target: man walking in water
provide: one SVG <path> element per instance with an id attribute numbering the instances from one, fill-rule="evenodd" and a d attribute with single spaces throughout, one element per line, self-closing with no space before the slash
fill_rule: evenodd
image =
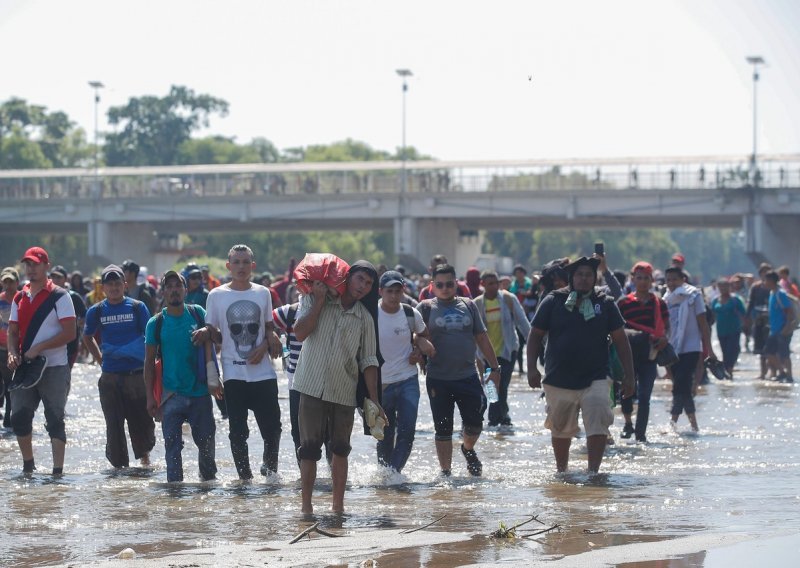
<path id="1" fill-rule="evenodd" d="M 22 384 L 11 392 L 12 427 L 17 439 L 23 460 L 23 473 L 30 474 L 35 470 L 32 440 L 32 426 L 34 415 L 41 401 L 44 405 L 45 427 L 51 440 L 54 476 L 62 476 L 66 442 L 65 422 L 65 408 L 70 387 L 70 374 L 66 345 L 76 337 L 74 308 L 67 291 L 54 285 L 48 277 L 49 259 L 47 252 L 39 247 L 30 247 L 22 259 L 29 282 L 15 297 L 12 303 L 8 331 L 8 368 L 14 372 L 24 364 L 32 368 L 41 355 L 45 360 L 42 374 L 35 373 L 32 381 Z"/>
<path id="2" fill-rule="evenodd" d="M 278 397 L 277 376 L 270 362 L 270 357 L 279 357 L 282 352 L 281 340 L 275 335 L 270 292 L 266 287 L 251 282 L 252 272 L 256 265 L 252 251 L 247 245 L 239 244 L 230 249 L 226 266 L 232 275 L 231 282 L 215 288 L 209 293 L 207 301 L 207 319 L 214 342 L 222 344 L 221 355 L 226 404 L 230 428 L 229 439 L 237 472 L 241 480 L 252 479 L 248 447 L 249 429 L 247 423 L 249 409 L 253 411 L 263 442 L 261 475 L 277 474 L 281 427 Z"/>
<path id="3" fill-rule="evenodd" d="M 623 328 L 625 323 L 614 300 L 595 289 L 600 259 L 582 257 L 565 267 L 570 286 L 552 292 L 541 302 L 533 320 L 527 348 L 529 386 L 535 389 L 543 386 L 547 403 L 545 427 L 551 430 L 551 439 L 558 472 L 567 471 L 571 441 L 578 431 L 578 414 L 581 413 L 587 438 L 588 469 L 592 474 L 599 471 L 611 425 L 614 417 L 610 402 L 611 381 L 607 378 L 609 358 L 608 339 L 610 335 L 624 368 L 623 397 L 632 397 L 634 388 L 634 373 L 630 347 Z M 545 353 L 545 373 L 544 382 L 536 364 L 545 335 L 549 336 Z"/>

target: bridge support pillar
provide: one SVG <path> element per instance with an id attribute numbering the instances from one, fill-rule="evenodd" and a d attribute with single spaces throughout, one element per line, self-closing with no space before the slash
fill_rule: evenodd
<path id="1" fill-rule="evenodd" d="M 450 263 L 456 268 L 457 274 L 463 275 L 469 267 L 473 265 L 481 252 L 482 239 L 478 231 L 464 231 L 460 230 L 456 221 L 443 219 L 414 219 L 407 218 L 395 220 L 395 243 L 396 252 L 401 262 L 408 262 L 409 258 L 419 262 L 422 267 L 427 267 L 432 256 L 439 254 L 445 255 Z"/>
<path id="2" fill-rule="evenodd" d="M 784 264 L 790 267 L 792 276 L 797 277 L 800 267 L 800 216 L 794 215 L 775 215 L 754 214 L 745 216 L 743 222 L 746 241 L 746 252 L 756 266 L 762 262 L 768 262 L 776 268 Z"/>
<path id="3" fill-rule="evenodd" d="M 138 264 L 149 267 L 151 274 L 156 267 L 157 252 L 159 241 L 153 227 L 145 223 L 127 223 L 100 221 L 89 222 L 88 231 L 88 242 L 89 254 L 102 264 L 118 264 L 129 258 L 135 260 Z"/>

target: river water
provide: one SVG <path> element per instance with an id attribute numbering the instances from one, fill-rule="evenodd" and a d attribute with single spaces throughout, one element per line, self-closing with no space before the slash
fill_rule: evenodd
<path id="1" fill-rule="evenodd" d="M 800 386 L 756 381 L 757 358 L 743 353 L 734 383 L 711 382 L 697 397 L 700 435 L 691 435 L 684 415 L 676 432 L 669 429 L 669 383 L 659 380 L 654 391 L 647 446 L 618 439 L 623 420 L 619 415 L 613 429 L 617 444 L 608 448 L 599 476 L 586 476 L 585 439 L 574 441 L 570 459 L 571 473 L 556 476 L 548 432 L 543 428 L 544 402 L 518 375 L 513 379 L 509 401 L 515 426 L 512 432 L 487 431 L 476 446 L 484 465 L 484 477 L 470 478 L 456 446 L 452 479 L 438 479 L 430 408 L 423 387 L 415 446 L 403 475 L 389 475 L 376 465 L 373 439 L 354 434 L 345 517 L 325 515 L 331 499 L 328 468 L 321 462 L 314 506 L 323 525 L 344 529 L 418 526 L 446 514 L 432 529 L 474 533 L 471 541 L 419 549 L 396 559 L 395 565 L 455 566 L 466 563 L 553 558 L 620 544 L 659 541 L 679 536 L 730 531 L 764 536 L 800 531 Z M 0 566 L 35 566 L 103 560 L 130 546 L 140 555 L 154 557 L 174 550 L 289 539 L 309 524 L 300 514 L 299 473 L 290 447 L 286 379 L 280 379 L 284 431 L 279 480 L 238 483 L 227 440 L 227 424 L 218 419 L 217 444 L 218 482 L 197 484 L 196 450 L 185 428 L 184 467 L 188 484 L 177 488 L 166 485 L 162 438 L 158 429 L 152 471 L 138 468 L 114 472 L 104 458 L 105 430 L 97 394 L 98 368 L 80 364 L 74 368 L 67 423 L 69 441 L 64 478 L 54 482 L 48 474 L 51 458 L 40 409 L 33 429 L 38 472 L 32 479 L 22 478 L 19 452 L 11 432 L 3 432 L 0 444 Z M 533 516 L 562 528 L 530 541 L 498 542 L 485 537 L 503 522 L 509 525 Z M 251 460 L 257 472 L 261 441 L 251 442 Z M 800 359 L 794 357 L 794 369 L 800 369 Z M 381 565 L 392 565 L 392 554 Z M 258 433 L 251 419 L 251 433 Z"/>

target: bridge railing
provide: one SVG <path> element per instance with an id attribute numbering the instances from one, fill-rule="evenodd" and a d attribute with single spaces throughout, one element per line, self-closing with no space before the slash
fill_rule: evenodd
<path id="1" fill-rule="evenodd" d="M 128 168 L 104 168 L 97 171 L 81 169 L 0 171 L 0 200 L 109 199 L 178 196 L 196 197 L 293 196 L 328 194 L 398 193 L 404 188 L 410 193 L 485 192 L 560 190 L 581 191 L 627 189 L 651 190 L 674 189 L 720 189 L 758 186 L 776 188 L 800 188 L 800 154 L 761 156 L 754 174 L 747 157 L 633 158 L 584 160 L 548 160 L 465 162 L 407 162 L 405 171 L 401 162 L 257 164 Z"/>

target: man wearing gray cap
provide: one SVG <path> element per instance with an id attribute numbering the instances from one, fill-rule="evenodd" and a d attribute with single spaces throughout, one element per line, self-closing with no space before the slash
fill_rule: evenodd
<path id="1" fill-rule="evenodd" d="M 87 313 L 83 342 L 102 369 L 98 385 L 100 401 L 106 423 L 106 457 L 115 468 L 129 467 L 129 458 L 125 428 L 126 421 L 135 457 L 144 466 L 149 465 L 149 454 L 155 444 L 155 424 L 147 409 L 143 370 L 145 350 L 144 333 L 150 314 L 144 303 L 125 296 L 125 281 L 123 271 L 117 265 L 109 265 L 101 272 L 101 283 L 106 299 L 91 307 Z M 102 353 L 95 340 L 95 334 L 102 329 Z"/>

